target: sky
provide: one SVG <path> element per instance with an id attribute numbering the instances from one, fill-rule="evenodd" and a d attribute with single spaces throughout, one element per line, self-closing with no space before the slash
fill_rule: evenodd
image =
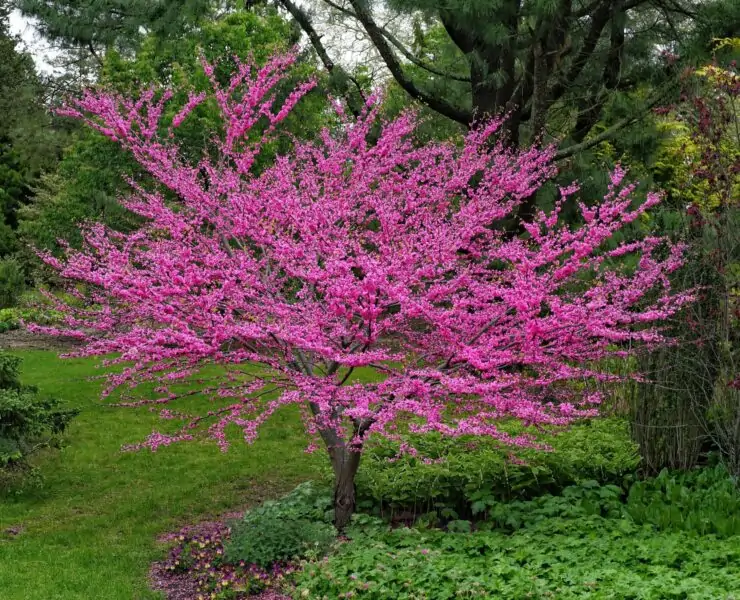
<path id="1" fill-rule="evenodd" d="M 9 21 L 11 32 L 19 35 L 25 48 L 32 54 L 38 70 L 47 73 L 52 73 L 54 69 L 48 61 L 59 53 L 39 34 L 32 21 L 27 18 L 22 16 L 18 11 L 13 11 L 10 15 Z"/>
<path id="2" fill-rule="evenodd" d="M 345 67 L 351 67 L 359 62 L 369 66 L 377 62 L 372 60 L 373 53 L 372 46 L 366 40 L 362 41 L 355 27 L 346 27 L 350 22 L 335 22 L 331 19 L 321 18 L 323 12 L 319 11 L 313 15 L 315 26 L 322 36 L 324 43 L 335 61 L 342 62 Z M 18 34 L 21 38 L 26 50 L 30 52 L 33 57 L 39 72 L 52 74 L 55 70 L 49 61 L 61 53 L 40 35 L 32 20 L 22 15 L 17 9 L 10 14 L 10 28 L 13 33 Z M 311 8 L 313 0 L 297 0 L 306 8 Z M 383 21 L 383 26 L 390 26 L 389 22 Z"/>

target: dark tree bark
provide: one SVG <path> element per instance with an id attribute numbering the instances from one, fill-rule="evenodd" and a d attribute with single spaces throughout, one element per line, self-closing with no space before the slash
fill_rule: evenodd
<path id="1" fill-rule="evenodd" d="M 383 31 L 374 20 L 365 0 L 349 0 L 356 16 L 396 81 L 410 96 L 439 113 L 459 123 L 468 124 L 473 120 L 469 112 L 453 105 L 442 98 L 428 93 L 423 90 L 410 78 L 406 74 Z"/>
<path id="2" fill-rule="evenodd" d="M 321 429 L 319 433 L 327 448 L 334 475 L 334 524 L 340 535 L 349 523 L 356 507 L 356 493 L 355 478 L 360 464 L 362 448 L 362 443 L 349 444 L 342 439 L 334 429 Z M 355 422 L 354 432 L 355 438 L 361 438 L 369 425 L 362 426 Z M 318 408 L 312 404 L 313 413 L 318 415 Z"/>
<path id="3" fill-rule="evenodd" d="M 325 428 L 319 429 L 319 434 L 327 449 L 334 475 L 334 524 L 340 535 L 349 523 L 356 507 L 356 492 L 355 479 L 360 463 L 362 448 L 362 440 L 371 424 L 369 421 L 354 421 L 352 438 L 350 442 L 345 441 L 334 428 Z M 309 363 L 304 360 L 299 360 L 300 364 L 295 366 L 302 372 L 311 375 L 312 369 Z M 315 416 L 320 415 L 320 408 L 312 402 L 309 407 Z M 328 369 L 328 375 L 334 374 L 339 367 L 338 363 L 333 363 Z M 332 421 L 339 421 L 341 411 L 337 410 L 332 416 Z"/>
<path id="4" fill-rule="evenodd" d="M 361 456 L 360 448 L 350 450 L 344 445 L 338 448 L 330 449 L 329 452 L 335 477 L 334 494 L 334 524 L 338 532 L 342 533 L 350 521 L 356 506 L 356 494 L 355 477 L 359 467 Z"/>

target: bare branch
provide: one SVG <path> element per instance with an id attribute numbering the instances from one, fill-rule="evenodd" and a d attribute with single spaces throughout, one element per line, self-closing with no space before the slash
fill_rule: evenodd
<path id="1" fill-rule="evenodd" d="M 468 126 L 472 120 L 472 114 L 468 111 L 455 106 L 441 98 L 427 93 L 422 90 L 408 77 L 386 38 L 372 16 L 368 9 L 361 0 L 350 0 L 358 19 L 365 29 L 367 33 L 395 80 L 409 95 L 443 115 L 457 122 Z M 282 2 L 290 0 L 279 0 Z"/>
<path id="2" fill-rule="evenodd" d="M 568 86 L 574 82 L 579 77 L 588 61 L 591 57 L 602 34 L 604 28 L 608 22 L 612 13 L 611 6 L 612 2 L 608 1 L 602 1 L 593 15 L 591 25 L 580 50 L 574 59 L 567 73 L 561 75 L 549 94 L 550 103 L 557 101 L 565 92 Z"/>
<path id="3" fill-rule="evenodd" d="M 363 101 L 365 100 L 363 91 L 356 79 L 352 77 L 331 59 L 321 39 L 321 37 L 315 29 L 310 19 L 303 9 L 298 6 L 291 0 L 278 0 L 283 7 L 290 13 L 308 37 L 311 44 L 325 68 L 330 74 L 336 70 L 340 71 L 348 80 L 352 81 Z M 359 111 L 347 97 L 347 103 L 350 109 L 355 116 L 359 115 Z"/>
<path id="4" fill-rule="evenodd" d="M 99 55 L 96 51 L 92 42 L 91 40 L 88 44 L 88 49 L 90 53 L 101 68 L 103 65 L 103 61 Z"/>
<path id="5" fill-rule="evenodd" d="M 460 76 L 439 70 L 419 58 L 406 48 L 402 42 L 391 32 L 385 27 L 378 25 L 378 28 L 391 44 L 409 61 L 419 67 L 433 74 L 449 79 L 462 82 L 470 83 L 470 77 Z M 326 4 L 343 14 L 359 20 L 358 16 L 352 11 L 330 0 L 321 0 Z"/>
<path id="6" fill-rule="evenodd" d="M 321 36 L 316 31 L 309 17 L 303 10 L 290 0 L 278 0 L 292 16 L 307 35 L 312 45 L 319 57 L 326 70 L 330 72 L 334 70 L 335 64 L 328 54 L 321 40 Z"/>

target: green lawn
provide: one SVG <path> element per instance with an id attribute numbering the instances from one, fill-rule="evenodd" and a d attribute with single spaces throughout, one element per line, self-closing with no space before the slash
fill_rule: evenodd
<path id="1" fill-rule="evenodd" d="M 304 454 L 305 441 L 296 413 L 288 410 L 276 415 L 263 430 L 259 441 L 251 447 L 237 440 L 226 455 L 221 453 L 214 443 L 183 443 L 151 452 L 120 453 L 121 445 L 140 441 L 155 428 L 163 428 L 163 422 L 146 408 L 113 408 L 98 399 L 100 383 L 87 378 L 97 372 L 91 360 L 59 360 L 53 352 L 32 351 L 15 353 L 24 358 L 22 369 L 25 382 L 38 385 L 44 394 L 55 395 L 83 411 L 74 421 L 67 437 L 68 446 L 62 451 L 53 451 L 36 460 L 44 477 L 44 488 L 18 497 L 0 496 L 0 600 L 123 600 L 159 598 L 148 589 L 147 576 L 149 564 L 165 552 L 155 538 L 190 521 L 203 519 L 274 495 L 298 481 L 315 476 L 324 456 Z M 12 526 L 24 528 L 15 538 L 1 533 Z"/>

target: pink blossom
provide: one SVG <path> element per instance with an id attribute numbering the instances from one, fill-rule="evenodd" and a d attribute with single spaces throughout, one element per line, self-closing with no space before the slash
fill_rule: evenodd
<path id="1" fill-rule="evenodd" d="M 446 142 L 415 143 L 416 116 L 412 111 L 383 123 L 372 100 L 359 120 L 335 111 L 341 126 L 325 131 L 313 141 L 295 141 L 292 149 L 258 174 L 250 169 L 256 157 L 313 82 L 298 86 L 282 106 L 274 106 L 274 92 L 296 56 L 275 56 L 263 69 L 242 63 L 227 89 L 216 81 L 211 64 L 203 62 L 225 125 L 220 157 L 189 164 L 169 136 L 156 137 L 169 94 L 145 91 L 137 101 L 91 90 L 63 113 L 81 119 L 122 144 L 159 185 L 149 188 L 132 181 L 132 195 L 124 204 L 147 221 L 138 231 L 122 235 L 97 224 L 84 230 L 85 248 L 67 251 L 63 261 L 42 253 L 42 258 L 69 283 L 72 294 L 84 288 L 89 304 L 59 305 L 66 315 L 63 327 L 34 329 L 83 339 L 86 343 L 76 356 L 111 356 L 106 364 L 124 368 L 108 375 L 108 390 L 150 382 L 159 387 L 160 398 L 141 402 L 170 404 L 183 396 L 169 387 L 197 375 L 203 366 L 219 365 L 218 375 L 199 390 L 213 401 L 205 413 L 188 417 L 179 435 L 152 434 L 143 445 L 153 449 L 205 433 L 226 450 L 228 429 L 238 428 L 248 443 L 256 439 L 260 426 L 283 405 L 300 405 L 308 435 L 358 451 L 369 433 L 397 437 L 402 422 L 412 431 L 489 436 L 511 445 L 537 446 L 530 434 L 513 436 L 497 427 L 500 420 L 515 418 L 528 425 L 563 425 L 595 414 L 600 396 L 588 393 L 579 397 L 568 381 L 610 380 L 592 366 L 639 346 L 664 343 L 658 326 L 691 297 L 672 292 L 668 276 L 681 264 L 682 248 L 656 237 L 625 243 L 609 256 L 637 255 L 640 269 L 605 268 L 603 243 L 660 199 L 654 194 L 634 209 L 635 186 L 624 185 L 625 171 L 616 168 L 606 198 L 581 206 L 584 223 L 574 228 L 560 224 L 559 211 L 578 186 L 564 188 L 553 212 L 540 212 L 520 238 L 490 227 L 510 215 L 554 173 L 553 148 L 512 151 L 489 141 L 502 122 L 489 121 L 470 132 L 461 146 Z M 192 95 L 172 123 L 177 127 L 206 96 Z M 262 139 L 248 143 L 246 134 L 266 117 L 268 125 Z M 379 375 L 372 381 L 355 376 L 365 366 Z M 373 144 L 367 141 L 378 123 L 382 124 Z M 206 188 L 198 172 L 206 172 L 211 185 Z"/>

